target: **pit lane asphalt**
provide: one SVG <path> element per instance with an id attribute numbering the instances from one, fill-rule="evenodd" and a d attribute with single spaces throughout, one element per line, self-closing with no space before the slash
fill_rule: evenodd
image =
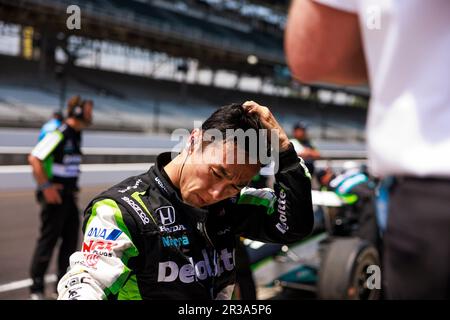
<path id="1" fill-rule="evenodd" d="M 26 190 L 4 191 L 0 192 L 0 214 L 1 218 L 0 227 L 0 286 L 14 282 L 29 279 L 29 271 L 31 260 L 39 233 L 40 224 L 39 213 L 40 209 L 35 199 L 34 190 L 28 189 Z M 286 300 L 313 299 L 308 293 L 303 293 L 286 290 L 279 292 L 270 292 L 262 294 L 258 293 L 258 297 L 264 299 Z M 93 197 L 112 184 L 107 185 L 95 186 L 86 186 L 81 189 L 78 203 L 81 215 L 82 211 Z M 29 290 L 27 286 L 24 288 L 0 292 L 0 300 L 20 300 L 29 299 Z M 55 274 L 56 270 L 56 264 L 57 250 L 55 250 L 47 274 Z M 56 283 L 53 282 L 46 285 L 46 293 L 49 298 Z M 79 244 L 81 245 L 81 230 Z"/>
<path id="2" fill-rule="evenodd" d="M 0 192 L 0 213 L 1 217 L 0 228 L 0 286 L 9 283 L 29 278 L 29 270 L 32 256 L 36 243 L 39 232 L 40 225 L 39 212 L 39 206 L 35 200 L 34 190 L 29 189 L 25 190 L 13 191 L 10 192 L 6 191 Z M 100 192 L 107 188 L 105 186 L 85 187 L 81 190 L 78 203 L 81 212 L 91 199 Z M 0 300 L 28 299 L 29 295 L 28 288 L 14 290 L 5 292 L 0 292 Z M 55 250 L 53 254 L 52 261 L 47 274 L 54 274 L 56 270 L 56 263 L 57 251 Z M 55 283 L 51 283 L 47 285 L 47 293 L 50 293 Z"/>

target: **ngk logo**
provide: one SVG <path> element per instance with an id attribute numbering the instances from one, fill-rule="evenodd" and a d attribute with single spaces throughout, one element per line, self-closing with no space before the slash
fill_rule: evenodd
<path id="1" fill-rule="evenodd" d="M 82 251 L 84 252 L 88 252 L 95 253 L 106 256 L 111 256 L 111 253 L 113 246 L 117 243 L 112 241 L 94 240 L 90 240 L 89 243 L 84 242 L 83 245 Z"/>

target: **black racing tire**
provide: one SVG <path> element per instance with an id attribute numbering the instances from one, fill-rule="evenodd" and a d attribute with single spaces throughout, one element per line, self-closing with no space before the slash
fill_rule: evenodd
<path id="1" fill-rule="evenodd" d="M 371 265 L 381 266 L 378 251 L 371 244 L 366 241 L 356 237 L 351 238 L 336 238 L 330 241 L 324 253 L 318 276 L 317 298 L 331 300 L 376 300 L 380 298 L 380 289 L 369 289 L 367 286 L 367 280 L 372 274 L 367 272 L 367 268 Z"/>

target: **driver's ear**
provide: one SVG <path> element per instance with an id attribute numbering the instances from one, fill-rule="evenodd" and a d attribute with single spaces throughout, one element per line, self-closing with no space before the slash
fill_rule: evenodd
<path id="1" fill-rule="evenodd" d="M 195 143 L 195 137 L 192 135 L 191 134 L 188 150 L 188 152 L 191 153 L 194 151 Z"/>
<path id="2" fill-rule="evenodd" d="M 188 152 L 191 153 L 193 152 L 196 146 L 197 141 L 201 140 L 201 132 L 200 130 L 196 128 L 191 133 L 188 144 Z"/>

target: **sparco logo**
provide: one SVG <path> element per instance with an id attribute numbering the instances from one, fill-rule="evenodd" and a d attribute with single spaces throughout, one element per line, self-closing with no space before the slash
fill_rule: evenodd
<path id="1" fill-rule="evenodd" d="M 137 189 L 140 184 L 142 181 L 143 180 L 139 179 L 135 182 L 135 185 L 133 186 L 128 186 L 124 189 L 120 190 L 117 191 L 120 193 L 124 193 L 132 189 Z"/>
<path id="2" fill-rule="evenodd" d="M 161 223 L 164 225 L 170 225 L 174 223 L 175 221 L 175 211 L 174 207 L 170 206 L 164 206 L 164 207 L 157 208 L 155 212 L 159 214 L 161 219 Z"/>
<path id="3" fill-rule="evenodd" d="M 125 201 L 139 216 L 142 221 L 144 225 L 148 224 L 150 221 L 146 214 L 142 211 L 142 210 L 134 201 L 127 197 L 122 197 L 121 199 Z"/>
<path id="4" fill-rule="evenodd" d="M 281 189 L 279 195 L 278 204 L 278 208 L 279 218 L 280 222 L 276 224 L 276 228 L 283 234 L 289 229 L 289 227 L 286 222 L 287 222 L 286 211 L 286 194 L 283 189 Z"/>
<path id="5" fill-rule="evenodd" d="M 205 249 L 202 250 L 203 259 L 195 263 L 192 258 L 189 258 L 190 263 L 180 266 L 173 261 L 159 262 L 158 278 L 158 282 L 171 282 L 175 281 L 179 278 L 180 281 L 184 283 L 191 283 L 195 281 L 205 280 L 206 278 L 220 276 L 225 271 L 232 271 L 234 268 L 234 248 L 231 253 L 227 249 L 223 249 L 220 254 L 220 258 L 217 254 L 214 254 L 215 259 L 211 262 Z"/>

